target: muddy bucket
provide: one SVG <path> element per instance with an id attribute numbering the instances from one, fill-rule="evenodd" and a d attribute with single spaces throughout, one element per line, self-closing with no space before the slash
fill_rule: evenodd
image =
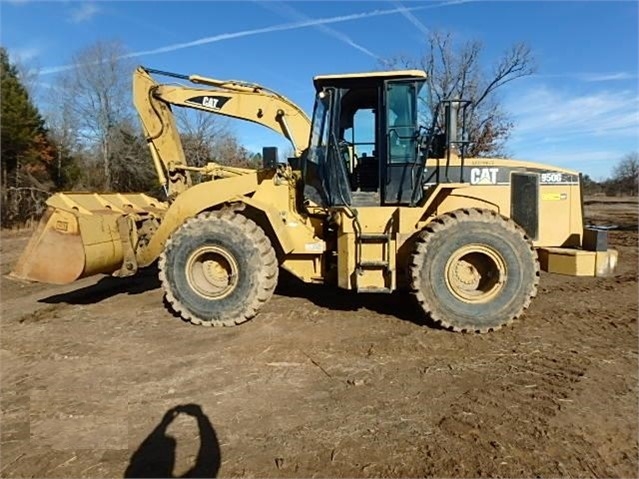
<path id="1" fill-rule="evenodd" d="M 101 273 L 109 274 L 119 270 L 123 262 L 123 245 L 118 224 L 118 220 L 127 215 L 144 216 L 152 215 L 161 216 L 166 208 L 165 204 L 143 194 L 65 194 L 61 193 L 53 196 L 47 200 L 48 208 L 33 234 L 26 248 L 9 276 L 18 279 L 57 284 L 67 284 L 81 278 Z"/>

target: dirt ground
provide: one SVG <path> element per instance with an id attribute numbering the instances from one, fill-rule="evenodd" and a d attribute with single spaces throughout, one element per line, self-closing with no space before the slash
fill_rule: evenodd
<path id="1" fill-rule="evenodd" d="M 614 279 L 572 278 L 543 274 L 540 293 L 525 316 L 506 329 L 482 336 L 450 333 L 421 322 L 419 312 L 408 296 L 357 296 L 341 291 L 290 284 L 281 288 L 258 318 L 237 328 L 213 329 L 189 326 L 166 311 L 154 271 L 133 279 L 93 278 L 65 287 L 15 283 L 2 278 L 1 355 L 1 477 L 139 477 L 216 476 L 282 477 L 369 476 L 638 477 L 637 202 L 591 199 L 585 208 L 591 223 L 619 225 L 610 238 L 620 253 L 620 269 Z M 6 275 L 27 241 L 27 234 L 5 233 L 1 245 L 1 272 Z"/>

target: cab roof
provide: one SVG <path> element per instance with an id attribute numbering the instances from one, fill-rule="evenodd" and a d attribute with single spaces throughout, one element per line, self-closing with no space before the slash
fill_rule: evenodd
<path id="1" fill-rule="evenodd" d="M 314 87 L 318 90 L 326 86 L 338 86 L 348 84 L 352 85 L 356 82 L 366 83 L 377 82 L 393 79 L 425 79 L 427 75 L 423 70 L 393 70 L 391 71 L 378 71 L 357 73 L 341 74 L 318 75 L 313 78 Z"/>

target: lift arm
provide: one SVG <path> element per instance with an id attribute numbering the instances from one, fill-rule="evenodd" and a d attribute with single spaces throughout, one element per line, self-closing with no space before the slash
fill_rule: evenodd
<path id="1" fill-rule="evenodd" d="M 303 110 L 285 97 L 260 85 L 236 81 L 219 80 L 195 75 L 181 75 L 138 67 L 133 76 L 133 97 L 153 159 L 160 183 L 172 195 L 180 193 L 190 186 L 189 167 L 185 157 L 176 123 L 170 106 L 173 105 L 201 110 L 229 117 L 246 120 L 263 125 L 281 134 L 291 142 L 297 157 L 306 148 L 310 133 L 310 120 Z M 169 76 L 207 87 L 199 88 L 176 84 L 159 84 L 151 77 L 151 73 Z"/>

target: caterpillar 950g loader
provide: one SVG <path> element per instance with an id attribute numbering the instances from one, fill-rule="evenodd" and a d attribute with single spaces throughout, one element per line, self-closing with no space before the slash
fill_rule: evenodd
<path id="1" fill-rule="evenodd" d="M 47 211 L 12 274 L 18 278 L 62 284 L 102 272 L 124 277 L 158 261 L 160 278 L 169 304 L 182 318 L 201 325 L 235 325 L 251 319 L 274 292 L 281 267 L 306 283 L 323 283 L 362 293 L 412 292 L 426 315 L 450 330 L 484 332 L 500 328 L 522 314 L 536 294 L 541 270 L 572 275 L 599 276 L 613 273 L 618 253 L 608 248 L 606 232 L 585 229 L 579 173 L 542 164 L 492 158 L 464 158 L 466 101 L 451 100 L 441 103 L 438 115 L 425 121 L 419 110 L 426 74 L 420 70 L 315 76 L 316 99 L 312 119 L 284 96 L 256 84 L 173 74 L 138 67 L 133 76 L 133 96 L 160 182 L 167 194 L 164 202 L 142 194 L 59 193 L 49 198 Z M 198 168 L 187 163 L 170 106 L 193 108 L 259 123 L 284 135 L 292 144 L 296 157 L 279 164 L 275 149 L 264 149 L 264 167 L 258 170 L 233 168 L 214 163 Z M 163 74 L 186 80 L 192 84 L 157 84 L 150 74 Z M 207 180 L 194 184 L 195 173 Z"/>

